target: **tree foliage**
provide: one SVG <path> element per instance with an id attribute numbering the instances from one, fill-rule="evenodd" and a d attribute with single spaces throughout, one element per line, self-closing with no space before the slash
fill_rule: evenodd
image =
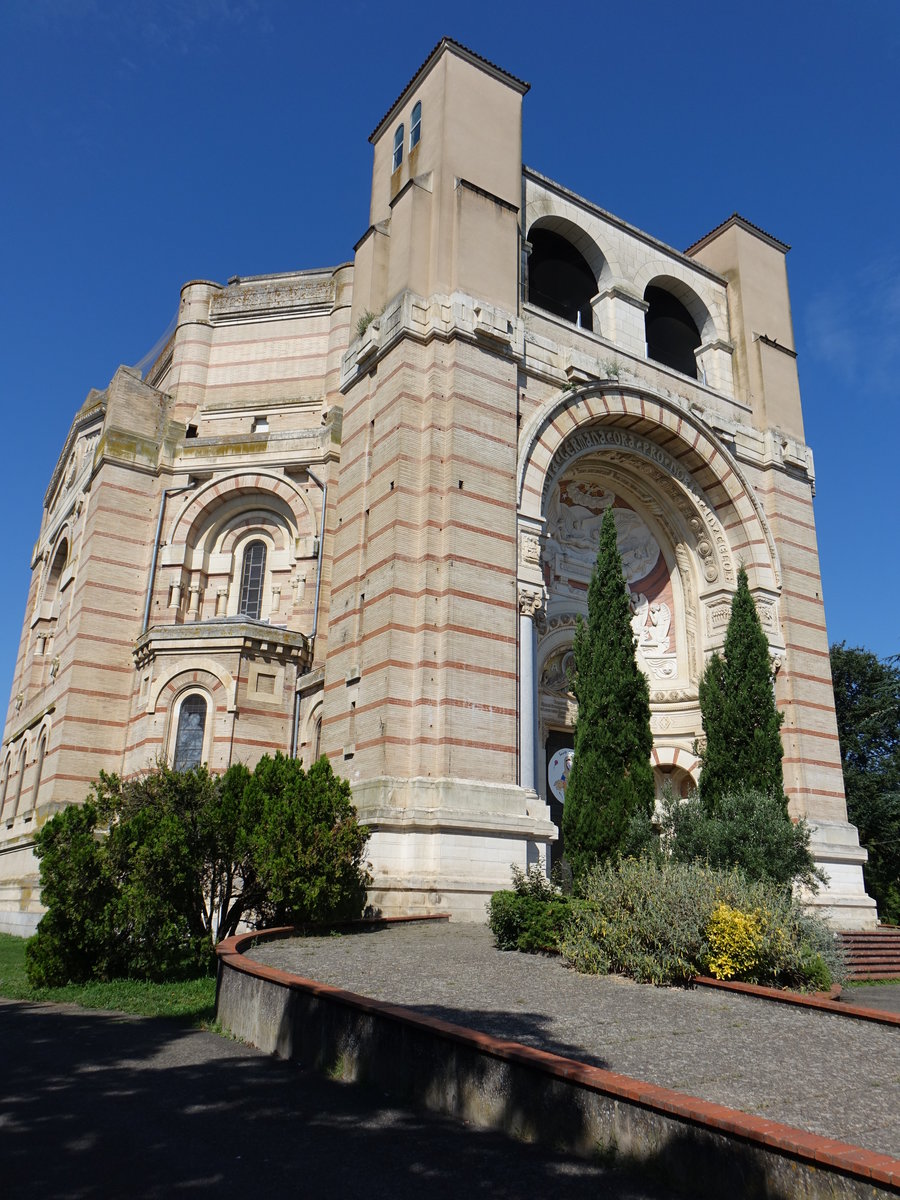
<path id="1" fill-rule="evenodd" d="M 653 810 L 654 787 L 650 757 L 652 747 L 648 684 L 636 663 L 629 597 L 616 540 L 616 528 L 611 505 L 603 517 L 597 561 L 588 589 L 588 622 L 579 621 L 574 644 L 575 673 L 572 686 L 579 706 L 574 733 L 574 762 L 567 788 L 563 819 L 565 853 L 576 876 L 580 876 L 596 861 L 614 857 L 621 851 L 633 814 Z"/>
<path id="2" fill-rule="evenodd" d="M 764 881 L 788 887 L 798 882 L 814 892 L 823 878 L 816 868 L 809 847 L 810 831 L 806 821 L 792 822 L 786 813 L 783 793 L 766 793 L 750 787 L 728 793 L 720 798 L 714 810 L 710 810 L 696 793 L 684 802 L 671 795 L 664 798 L 662 825 L 663 840 L 673 860 L 681 863 L 704 862 L 714 868 L 725 870 L 737 867 L 751 880 Z"/>
<path id="3" fill-rule="evenodd" d="M 261 760 L 246 787 L 247 802 L 260 814 L 248 835 L 252 859 L 257 869 L 261 898 L 257 908 L 265 924 L 317 922 L 358 917 L 364 908 L 367 877 L 362 861 L 369 830 L 358 825 L 348 782 L 334 775 L 327 758 L 321 757 L 305 774 L 297 761 L 281 755 Z"/>
<path id="4" fill-rule="evenodd" d="M 831 647 L 831 663 L 840 746 L 849 819 L 857 826 L 862 844 L 869 850 L 869 860 L 864 869 L 867 889 L 877 902 L 880 919 L 900 924 L 900 664 L 896 658 L 884 661 L 863 648 L 848 648 L 843 641 Z"/>
<path id="5" fill-rule="evenodd" d="M 98 814 L 96 805 L 90 801 L 81 806 L 72 806 L 58 813 L 42 827 L 36 837 L 37 852 L 41 860 L 42 900 L 48 910 L 40 922 L 40 937 L 31 939 L 26 946 L 26 966 L 30 983 L 34 986 L 53 986 L 59 982 L 87 980 L 95 973 L 102 977 L 109 973 L 112 936 L 110 908 L 115 895 L 115 888 L 106 857 L 96 836 Z"/>
<path id="6" fill-rule="evenodd" d="M 702 767 L 699 785 L 701 798 L 708 809 L 714 811 L 725 795 L 751 789 L 783 797 L 782 744 L 779 731 L 784 717 L 776 708 L 768 646 L 749 587 L 745 570 L 741 566 L 724 645 L 724 656 L 713 654 L 700 681 L 699 698 L 705 742 L 701 752 Z"/>
<path id="7" fill-rule="evenodd" d="M 162 765 L 142 777 L 126 781 L 102 773 L 84 806 L 71 806 L 48 821 L 35 838 L 41 866 L 42 899 L 48 910 L 28 948 L 29 978 L 33 984 L 50 986 L 96 978 L 132 977 L 156 980 L 192 977 L 213 969 L 215 941 L 235 933 L 242 922 L 251 926 L 349 918 L 362 913 L 368 876 L 361 861 L 369 832 L 357 822 L 347 782 L 336 778 L 324 758 L 305 773 L 298 761 L 280 756 L 263 758 L 253 773 L 237 764 L 217 779 L 204 766 L 180 773 Z"/>

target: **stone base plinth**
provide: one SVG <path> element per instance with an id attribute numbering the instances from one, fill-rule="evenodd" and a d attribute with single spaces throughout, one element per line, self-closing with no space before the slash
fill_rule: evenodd
<path id="1" fill-rule="evenodd" d="M 485 921 L 485 905 L 493 891 L 510 887 L 512 864 L 524 869 L 538 863 L 546 868 L 548 845 L 558 837 L 547 806 L 536 793 L 514 786 L 456 779 L 382 778 L 364 781 L 354 786 L 353 796 L 360 820 L 373 831 L 366 854 L 372 865 L 373 880 L 368 902 L 386 916 L 419 915 L 448 912 L 458 920 Z"/>
<path id="2" fill-rule="evenodd" d="M 0 854 L 0 932 L 28 938 L 34 933 L 44 910 L 40 903 L 39 863 L 33 852 L 33 843 L 29 840 L 22 840 L 16 844 L 5 846 Z"/>
<path id="3" fill-rule="evenodd" d="M 866 894 L 862 868 L 868 857 L 867 851 L 860 846 L 856 828 L 848 822 L 820 820 L 809 820 L 811 834 L 810 848 L 816 863 L 826 874 L 827 880 L 817 894 L 804 897 L 812 910 L 824 918 L 832 928 L 843 930 L 870 930 L 876 928 L 877 916 L 875 901 Z"/>

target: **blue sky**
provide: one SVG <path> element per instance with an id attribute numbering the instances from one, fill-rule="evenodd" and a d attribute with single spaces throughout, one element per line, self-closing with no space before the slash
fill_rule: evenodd
<path id="1" fill-rule="evenodd" d="M 172 321 L 183 282 L 346 262 L 366 226 L 371 153 L 368 134 L 436 42 L 448 34 L 532 84 L 524 109 L 525 163 L 680 249 L 736 211 L 793 246 L 788 261 L 807 437 L 817 460 L 816 511 L 829 636 L 886 655 L 900 652 L 900 626 L 889 607 L 900 591 L 896 534 L 900 356 L 900 247 L 896 202 L 900 185 L 900 4 L 893 0 L 759 2 L 752 5 L 651 0 L 621 5 L 457 3 L 447 6 L 353 0 L 325 6 L 279 0 L 4 0 L 0 12 L 0 150 L 2 401 L 7 430 L 0 590 L 0 691 L 8 696 L 43 494 L 72 417 L 91 387 L 104 387 L 119 364 L 139 362 Z"/>

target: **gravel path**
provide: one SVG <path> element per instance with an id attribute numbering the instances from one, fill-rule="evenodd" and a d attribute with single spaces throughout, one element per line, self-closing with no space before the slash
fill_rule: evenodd
<path id="1" fill-rule="evenodd" d="M 464 924 L 416 923 L 350 935 L 282 940 L 254 947 L 249 957 L 300 975 L 501 1037 L 513 1040 L 900 1158 L 900 1029 L 704 989 L 657 989 L 620 978 L 581 976 L 556 958 L 497 951 L 487 927 Z"/>

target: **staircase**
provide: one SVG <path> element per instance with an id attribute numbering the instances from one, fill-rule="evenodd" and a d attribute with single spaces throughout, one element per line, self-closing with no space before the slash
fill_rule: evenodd
<path id="1" fill-rule="evenodd" d="M 871 932 L 846 932 L 837 934 L 847 958 L 849 979 L 854 980 L 873 980 L 900 979 L 900 926 L 885 926 Z"/>

